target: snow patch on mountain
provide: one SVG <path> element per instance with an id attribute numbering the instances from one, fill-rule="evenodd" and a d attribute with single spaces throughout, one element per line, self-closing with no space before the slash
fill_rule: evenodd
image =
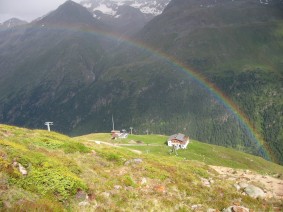
<path id="1" fill-rule="evenodd" d="M 154 14 L 156 15 L 160 14 L 160 11 L 155 8 L 149 7 L 143 7 L 142 9 L 141 7 L 141 12 L 148 14 Z"/>
<path id="2" fill-rule="evenodd" d="M 269 0 L 260 0 L 260 3 L 263 4 L 269 4 Z"/>
<path id="3" fill-rule="evenodd" d="M 152 1 L 148 0 L 82 0 L 81 3 L 84 7 L 88 8 L 89 10 L 93 12 L 98 10 L 105 14 L 114 16 L 116 15 L 119 8 L 120 7 L 125 5 L 133 7 L 140 10 L 141 12 L 145 14 L 149 14 L 155 16 L 161 14 L 164 9 L 168 4 L 171 0 L 156 0 Z"/>
<path id="4" fill-rule="evenodd" d="M 98 10 L 105 14 L 114 16 L 116 13 L 116 11 L 112 9 L 113 8 L 106 6 L 108 5 L 101 4 L 97 7 L 93 8 L 93 12 L 94 11 Z"/>
<path id="5" fill-rule="evenodd" d="M 91 6 L 91 3 L 86 3 L 82 5 L 87 8 L 91 8 L 92 4 Z"/>

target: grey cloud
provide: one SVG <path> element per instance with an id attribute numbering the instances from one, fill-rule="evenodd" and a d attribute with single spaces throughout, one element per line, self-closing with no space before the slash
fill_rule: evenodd
<path id="1" fill-rule="evenodd" d="M 15 17 L 23 20 L 30 21 L 31 21 L 46 14 L 51 11 L 56 9 L 59 5 L 63 4 L 66 0 L 0 0 L 0 23 L 10 18 Z M 80 2 L 80 0 L 75 0 L 75 2 Z"/>

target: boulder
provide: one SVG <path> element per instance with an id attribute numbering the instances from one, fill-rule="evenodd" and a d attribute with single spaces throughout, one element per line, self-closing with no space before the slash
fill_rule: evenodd
<path id="1" fill-rule="evenodd" d="M 247 212 L 251 211 L 247 208 L 240 206 L 231 206 L 227 208 L 222 210 L 222 212 Z"/>
<path id="2" fill-rule="evenodd" d="M 147 179 L 146 178 L 142 178 L 141 183 L 139 184 L 144 185 L 148 184 L 147 183 Z"/>
<path id="3" fill-rule="evenodd" d="M 85 207 L 90 205 L 90 203 L 86 201 L 83 201 L 78 204 L 80 207 Z"/>
<path id="4" fill-rule="evenodd" d="M 125 165 L 135 164 L 139 164 L 143 162 L 143 160 L 139 158 L 137 158 L 135 159 L 129 160 L 125 162 Z"/>
<path id="5" fill-rule="evenodd" d="M 252 185 L 248 185 L 250 186 L 247 186 L 244 190 L 247 195 L 253 198 L 265 198 L 266 195 L 263 190 L 258 187 Z"/>
<path id="6" fill-rule="evenodd" d="M 18 164 L 18 168 L 21 174 L 25 176 L 29 173 L 27 171 L 19 162 Z"/>

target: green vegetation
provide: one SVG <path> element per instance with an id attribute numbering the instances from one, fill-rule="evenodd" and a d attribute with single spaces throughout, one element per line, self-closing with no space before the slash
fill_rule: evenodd
<path id="1" fill-rule="evenodd" d="M 165 11 L 146 25 L 133 40 L 140 40 L 144 45 L 129 45 L 128 41 L 124 42 L 112 40 L 94 33 L 90 29 L 98 23 L 92 23 L 93 18 L 86 14 L 87 20 L 79 18 L 85 13 L 72 14 L 67 22 L 79 17 L 78 29 L 68 30 L 62 29 L 54 30 L 29 26 L 25 29 L 13 30 L 0 35 L 0 52 L 3 52 L 0 63 L 0 122 L 35 128 L 44 127 L 42 121 L 52 117 L 55 130 L 74 136 L 95 132 L 107 132 L 111 130 L 111 117 L 113 113 L 117 129 L 127 129 L 132 125 L 138 134 L 145 134 L 146 129 L 155 134 L 172 134 L 176 132 L 182 132 L 194 139 L 208 143 L 230 147 L 260 156 L 265 157 L 264 148 L 269 150 L 272 161 L 283 164 L 283 114 L 282 69 L 283 45 L 282 2 L 274 0 L 267 5 L 261 4 L 256 0 L 215 2 L 213 7 L 200 6 L 198 1 L 173 1 Z M 246 116 L 251 126 L 244 126 L 219 99 L 188 73 L 191 70 L 201 73 L 204 79 L 210 81 L 235 103 L 235 107 Z M 263 141 L 261 146 L 251 135 L 249 128 L 256 132 Z M 62 148 L 56 142 L 48 143 L 42 141 L 42 145 L 50 145 L 54 148 Z M 61 12 L 57 10 L 58 19 L 62 19 Z M 189 70 L 184 70 L 179 64 L 184 64 Z M 18 37 L 29 38 L 23 40 Z"/>
<path id="2" fill-rule="evenodd" d="M 123 209 L 129 211 L 134 209 L 138 211 L 153 210 L 166 210 L 191 211 L 193 205 L 200 204 L 202 209 L 214 208 L 220 210 L 240 200 L 242 205 L 254 210 L 271 210 L 273 204 L 280 204 L 280 202 L 257 200 L 244 196 L 233 187 L 233 182 L 223 180 L 207 164 L 226 165 L 232 167 L 253 169 L 266 173 L 283 173 L 283 168 L 257 157 L 224 148 L 192 141 L 188 150 L 178 150 L 179 156 L 168 155 L 168 148 L 164 144 L 167 136 L 157 135 L 131 135 L 126 139 L 112 141 L 109 134 L 92 134 L 75 138 L 71 138 L 57 133 L 38 130 L 31 130 L 4 125 L 0 125 L 0 210 L 43 211 L 53 211 L 106 210 L 111 211 Z M 26 176 L 21 175 L 15 162 L 20 163 L 28 172 Z M 213 179 L 214 183 L 209 187 L 202 185 L 202 179 Z M 139 163 L 134 162 L 138 157 Z"/>
<path id="3" fill-rule="evenodd" d="M 81 172 L 79 167 L 74 162 L 61 154 L 69 154 L 77 152 L 85 153 L 91 151 L 81 143 L 76 142 L 65 136 L 54 133 L 47 133 L 44 131 L 32 131 L 24 129 L 20 129 L 7 126 L 0 126 L 0 141 L 2 157 L 0 158 L 1 162 L 1 170 L 8 175 L 8 183 L 12 185 L 17 186 L 31 192 L 35 192 L 43 195 L 44 196 L 54 196 L 59 200 L 64 200 L 76 193 L 78 189 L 86 189 L 86 184 L 76 175 Z M 29 173 L 27 177 L 22 177 L 13 162 L 16 162 L 27 168 Z"/>
<path id="4" fill-rule="evenodd" d="M 199 161 L 204 163 L 208 165 L 212 165 L 228 167 L 242 169 L 248 169 L 256 171 L 265 174 L 272 174 L 279 173 L 283 175 L 283 168 L 280 166 L 271 162 L 265 160 L 259 157 L 244 153 L 241 151 L 236 151 L 235 149 L 218 146 L 199 142 L 199 141 L 191 140 L 187 150 L 182 149 L 178 150 L 178 157 L 188 160 Z M 168 156 L 171 148 L 165 145 L 168 136 L 160 135 L 129 135 L 127 139 L 123 139 L 111 140 L 110 134 L 104 134 L 100 133 L 98 134 L 91 134 L 83 136 L 77 138 L 81 140 L 86 140 L 91 142 L 98 141 L 102 141 L 110 143 L 126 148 L 138 150 L 145 154 L 156 155 Z"/>

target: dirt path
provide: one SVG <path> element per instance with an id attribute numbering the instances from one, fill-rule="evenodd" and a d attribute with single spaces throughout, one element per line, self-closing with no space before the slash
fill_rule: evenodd
<path id="1" fill-rule="evenodd" d="M 111 143 L 102 141 L 94 140 L 87 140 L 90 141 L 95 142 L 97 144 L 103 144 L 116 147 L 119 146 L 163 146 L 159 144 L 143 144 L 145 143 L 137 144 L 139 143 L 132 144 L 128 143 L 130 144 L 120 143 L 116 142 L 118 143 Z"/>
<path id="2" fill-rule="evenodd" d="M 125 144 L 126 145 L 122 145 L 117 143 L 112 144 L 114 143 L 104 142 L 105 141 L 92 140 L 87 140 L 93 142 L 94 142 L 99 145 L 102 144 L 110 146 L 117 148 L 121 148 L 121 146 L 135 146 L 130 144 L 129 145 Z M 142 151 L 132 149 L 128 149 L 131 151 L 137 154 L 141 155 L 142 153 Z"/>
<path id="3" fill-rule="evenodd" d="M 276 178 L 266 175 L 262 175 L 252 171 L 248 170 L 243 170 L 224 167 L 216 166 L 209 166 L 218 172 L 223 178 L 230 180 L 232 180 L 238 183 L 241 182 L 245 182 L 249 184 L 257 185 L 264 189 L 267 195 L 267 197 L 274 197 L 278 199 L 282 199 L 283 201 L 283 180 L 278 178 Z"/>

